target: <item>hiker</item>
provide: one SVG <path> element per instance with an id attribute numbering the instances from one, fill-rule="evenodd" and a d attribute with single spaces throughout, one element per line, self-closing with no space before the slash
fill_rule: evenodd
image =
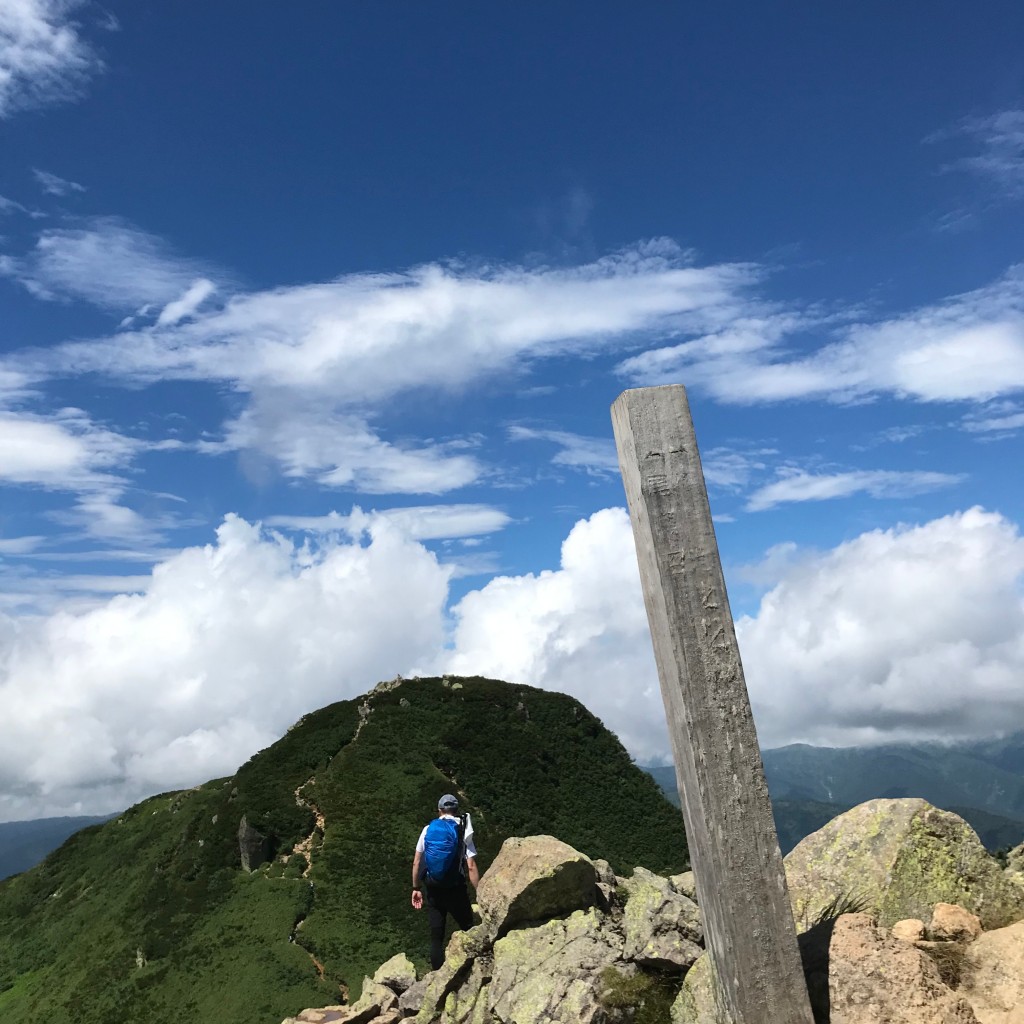
<path id="1" fill-rule="evenodd" d="M 438 801 L 438 816 L 423 829 L 416 846 L 412 872 L 412 907 L 418 911 L 426 902 L 431 940 L 431 968 L 436 971 L 444 962 L 446 919 L 450 914 L 459 929 L 466 930 L 473 925 L 473 912 L 466 884 L 467 877 L 476 890 L 479 879 L 472 825 L 468 813 L 458 817 L 458 800 L 454 795 L 446 794 Z"/>

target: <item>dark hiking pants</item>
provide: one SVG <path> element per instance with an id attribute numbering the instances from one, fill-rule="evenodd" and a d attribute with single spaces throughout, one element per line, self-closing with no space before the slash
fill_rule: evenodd
<path id="1" fill-rule="evenodd" d="M 431 943 L 431 966 L 434 971 L 444 963 L 446 922 L 447 916 L 451 915 L 459 929 L 466 930 L 473 926 L 473 912 L 466 885 L 463 883 L 449 888 L 429 886 L 425 887 L 425 898 L 427 906 Z"/>

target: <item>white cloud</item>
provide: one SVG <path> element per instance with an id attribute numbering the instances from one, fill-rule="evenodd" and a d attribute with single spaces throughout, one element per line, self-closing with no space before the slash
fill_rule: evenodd
<path id="1" fill-rule="evenodd" d="M 651 332 L 674 330 L 682 320 L 708 323 L 728 319 L 745 300 L 741 294 L 758 276 L 748 265 L 692 266 L 687 255 L 667 241 L 643 244 L 582 266 L 555 269 L 428 264 L 402 273 L 348 276 L 333 282 L 235 295 L 221 308 L 197 316 L 194 321 L 66 345 L 28 359 L 53 373 L 98 372 L 135 383 L 161 379 L 196 379 L 228 382 L 243 391 L 271 388 L 330 398 L 341 404 L 369 405 L 418 388 L 461 389 L 478 379 L 520 370 L 532 360 L 595 351 Z"/>
<path id="2" fill-rule="evenodd" d="M 27 535 L 16 537 L 0 538 L 0 557 L 7 556 L 16 556 L 28 554 L 35 551 L 45 539 L 42 535 Z"/>
<path id="3" fill-rule="evenodd" d="M 208 453 L 256 451 L 272 457 L 287 477 L 315 479 L 323 487 L 349 488 L 370 494 L 439 494 L 465 486 L 480 477 L 483 469 L 474 457 L 455 450 L 453 445 L 435 444 L 404 447 L 381 440 L 361 415 L 340 413 L 308 403 L 296 409 L 294 396 L 277 394 L 270 400 L 264 395 L 227 426 L 223 442 L 203 442 L 199 449 Z M 261 468 L 250 461 L 242 465 L 258 475 Z"/>
<path id="4" fill-rule="evenodd" d="M 342 532 L 348 534 L 369 528 L 378 518 L 388 522 L 407 537 L 414 540 L 433 540 L 463 538 L 476 538 L 502 530 L 512 521 L 506 513 L 487 504 L 444 504 L 363 511 L 356 506 L 348 516 L 333 511 L 323 516 L 270 516 L 265 521 L 267 525 L 293 530 L 321 534 Z"/>
<path id="5" fill-rule="evenodd" d="M 216 287 L 209 279 L 201 278 L 193 282 L 181 297 L 167 304 L 158 316 L 156 323 L 158 327 L 170 326 L 194 314 L 205 301 L 216 292 Z"/>
<path id="6" fill-rule="evenodd" d="M 81 0 L 5 0 L 0 6 L 0 118 L 8 117 L 18 110 L 76 98 L 81 92 L 87 80 L 102 69 L 102 62 L 78 32 L 78 28 L 68 17 Z"/>
<path id="7" fill-rule="evenodd" d="M 678 329 L 680 324 L 718 324 L 747 302 L 743 294 L 758 273 L 747 265 L 693 266 L 689 256 L 667 241 L 645 243 L 582 266 L 557 269 L 433 264 L 394 274 L 352 275 L 327 283 L 228 296 L 218 308 L 203 306 L 210 290 L 195 280 L 196 266 L 168 258 L 156 240 L 121 223 L 105 221 L 82 231 L 46 232 L 31 256 L 8 262 L 8 272 L 42 295 L 71 294 L 127 309 L 145 301 L 164 306 L 155 324 L 104 338 L 22 353 L 6 363 L 13 369 L 57 376 L 94 372 L 133 386 L 160 380 L 201 380 L 224 384 L 249 397 L 249 405 L 225 427 L 225 440 L 203 445 L 208 454 L 238 449 L 271 458 L 287 476 L 310 478 L 325 486 L 352 487 L 366 493 L 443 493 L 477 480 L 485 470 L 460 442 L 385 440 L 377 423 L 390 400 L 419 389 L 455 394 L 474 384 L 524 374 L 533 361 L 633 344 L 642 336 Z M 260 472 L 258 459 L 249 461 L 251 472 Z"/>
<path id="8" fill-rule="evenodd" d="M 115 218 L 93 218 L 85 227 L 50 229 L 40 235 L 33 251 L 22 257 L 5 257 L 0 266 L 0 272 L 15 279 L 41 299 L 82 299 L 101 308 L 116 311 L 136 310 L 143 306 L 163 306 L 168 321 L 174 322 L 192 313 L 214 288 L 203 276 L 207 269 L 199 261 L 183 259 L 170 252 L 161 240 Z"/>
<path id="9" fill-rule="evenodd" d="M 1010 402 L 994 402 L 973 412 L 964 418 L 963 427 L 971 433 L 1004 436 L 1024 428 L 1024 406 Z"/>
<path id="10" fill-rule="evenodd" d="M 795 563 L 763 600 L 756 616 L 739 620 L 737 627 L 762 742 L 771 745 L 797 740 L 838 745 L 904 740 L 969 738 L 1016 729 L 1024 716 L 1024 606 L 1024 543 L 1017 528 L 1000 515 L 974 509 L 917 526 L 868 533 L 831 551 Z"/>
<path id="11" fill-rule="evenodd" d="M 161 447 L 161 443 L 144 443 L 97 425 L 81 410 L 67 408 L 49 417 L 20 411 L 0 411 L 0 486 L 29 486 L 74 493 L 76 497 L 73 510 L 49 513 L 51 519 L 81 528 L 94 537 L 106 540 L 142 540 L 153 533 L 155 525 L 121 502 L 128 485 L 123 473 L 139 451 Z"/>
<path id="12" fill-rule="evenodd" d="M 924 471 L 889 471 L 871 470 L 851 471 L 832 474 L 813 474 L 798 470 L 787 470 L 779 479 L 756 490 L 750 497 L 746 505 L 747 511 L 761 511 L 787 503 L 825 500 L 848 497 L 862 492 L 874 498 L 893 498 L 913 496 L 957 484 L 965 478 L 961 475 Z"/>
<path id="13" fill-rule="evenodd" d="M 63 178 L 53 173 L 38 169 L 33 169 L 33 175 L 44 194 L 63 197 L 76 193 L 85 193 L 86 187 L 77 182 Z"/>
<path id="14" fill-rule="evenodd" d="M 668 756 L 667 736 L 628 519 L 624 509 L 606 509 L 576 524 L 564 543 L 559 567 L 536 574 L 496 577 L 458 602 L 450 645 L 445 642 L 446 602 L 453 571 L 384 516 L 351 517 L 352 534 L 333 530 L 316 545 L 296 545 L 229 515 L 211 546 L 183 550 L 157 566 L 143 593 L 102 599 L 103 580 L 87 590 L 90 607 L 71 606 L 43 617 L 0 614 L 0 817 L 114 809 L 145 794 L 228 773 L 306 711 L 363 692 L 381 678 L 440 670 L 489 675 L 571 693 L 599 715 L 640 761 Z M 803 551 L 787 544 L 770 552 L 757 580 L 771 587 L 755 615 L 740 618 L 737 627 L 760 739 L 765 747 L 799 740 L 834 744 L 980 736 L 1014 727 L 1024 712 L 1024 543 L 1016 527 L 997 514 L 974 509 L 917 526 L 867 533 L 828 552 Z"/>
<path id="15" fill-rule="evenodd" d="M 465 596 L 455 607 L 454 650 L 439 661 L 442 668 L 453 673 L 488 675 L 573 694 L 617 733 L 630 751 L 641 761 L 664 757 L 668 747 L 662 702 L 653 659 L 628 515 L 623 509 L 606 509 L 577 524 L 563 543 L 560 569 L 521 576 L 500 576 Z"/>
<path id="16" fill-rule="evenodd" d="M 395 676 L 443 644 L 444 608 L 450 572 L 426 550 L 383 521 L 373 523 L 369 543 L 355 537 L 311 552 L 229 515 L 218 531 L 216 544 L 182 551 L 156 568 L 145 594 L 115 597 L 84 613 L 58 612 L 43 620 L 0 616 L 0 794 L 0 819 L 45 813 L 113 810 L 153 791 L 192 784 L 231 771 L 307 711 L 362 692 L 379 679 Z"/>
<path id="17" fill-rule="evenodd" d="M 123 436 L 95 425 L 80 410 L 66 409 L 51 419 L 22 412 L 0 412 L 0 483 L 27 484 L 62 490 L 84 490 L 111 483 L 108 469 L 127 463 L 136 449 L 135 443 Z"/>
<path id="18" fill-rule="evenodd" d="M 553 464 L 582 470 L 592 475 L 603 476 L 613 475 L 619 472 L 617 456 L 614 443 L 610 438 L 589 437 L 566 431 L 537 429 L 513 424 L 508 430 L 509 438 L 514 441 L 540 441 L 555 444 L 559 449 L 551 460 Z"/>
<path id="19" fill-rule="evenodd" d="M 864 400 L 884 393 L 921 402 L 983 400 L 1024 390 L 1024 267 L 1014 266 L 996 283 L 890 319 L 831 327 L 821 319 L 817 328 L 839 337 L 801 355 L 787 347 L 816 325 L 811 318 L 780 313 L 678 344 L 653 349 L 621 362 L 619 372 L 639 384 L 684 383 L 704 389 L 721 402 L 749 404 L 797 399 Z"/>

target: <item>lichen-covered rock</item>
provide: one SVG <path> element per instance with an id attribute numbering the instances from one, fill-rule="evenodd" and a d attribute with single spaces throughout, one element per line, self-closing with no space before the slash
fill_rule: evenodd
<path id="1" fill-rule="evenodd" d="M 494 1019 L 488 1004 L 488 986 L 491 976 L 491 961 L 489 957 L 482 957 L 473 960 L 469 973 L 457 988 L 452 990 L 446 997 L 439 1019 L 439 1024 L 493 1024 Z"/>
<path id="2" fill-rule="evenodd" d="M 720 990 L 709 953 L 704 952 L 687 973 L 680 991 L 672 1007 L 670 1016 L 671 1024 L 732 1024 L 721 1002 Z"/>
<path id="3" fill-rule="evenodd" d="M 1024 842 L 1010 851 L 1007 857 L 1007 865 L 1005 869 L 1005 875 L 1014 884 L 1024 888 Z"/>
<path id="4" fill-rule="evenodd" d="M 696 902 L 697 902 L 697 895 L 694 875 L 693 870 L 670 876 L 669 881 L 673 888 L 679 893 Z"/>
<path id="5" fill-rule="evenodd" d="M 703 932 L 700 912 L 693 901 L 675 891 L 668 880 L 638 867 L 626 884 L 627 896 L 624 912 L 625 941 L 623 954 L 626 959 L 644 966 L 685 972 L 702 953 Z"/>
<path id="6" fill-rule="evenodd" d="M 404 952 L 398 954 L 380 966 L 374 974 L 372 979 L 375 983 L 386 986 L 400 996 L 416 982 L 416 972 L 415 967 Z"/>
<path id="7" fill-rule="evenodd" d="M 928 919 L 935 902 L 957 903 L 979 916 L 985 928 L 997 927 L 1024 917 L 1024 892 L 1007 880 L 969 825 L 958 816 L 917 799 L 871 800 L 841 815 L 801 842 L 784 860 L 797 929 L 804 930 L 836 903 L 852 898 L 887 927 L 904 918 Z"/>
<path id="8" fill-rule="evenodd" d="M 468 930 L 456 932 L 449 941 L 445 961 L 439 969 L 426 975 L 422 981 L 411 987 L 399 1000 L 399 1007 L 405 1012 L 411 1001 L 410 994 L 414 993 L 419 1002 L 416 1018 L 419 1024 L 429 1024 L 436 1019 L 451 993 L 457 990 L 470 973 L 475 958 L 489 951 L 490 932 L 485 925 L 478 925 Z"/>
<path id="9" fill-rule="evenodd" d="M 591 859 L 549 835 L 507 839 L 481 881 L 477 891 L 477 899 L 483 921 L 496 938 L 519 924 L 541 921 L 593 905 L 597 897 L 597 871 Z"/>
<path id="10" fill-rule="evenodd" d="M 1020 1024 L 1024 1019 L 1024 921 L 1007 927 L 986 932 L 968 947 L 969 962 L 961 989 L 963 995 L 971 1004 L 981 1024 Z"/>
<path id="11" fill-rule="evenodd" d="M 494 1017 L 510 1024 L 598 1024 L 609 1017 L 600 999 L 602 988 L 601 974 L 606 967 L 621 961 L 622 941 L 615 930 L 603 927 L 606 918 L 595 908 L 576 911 L 563 920 L 554 920 L 538 926 L 511 931 L 495 943 L 488 1002 Z"/>
<path id="12" fill-rule="evenodd" d="M 928 929 L 928 938 L 934 941 L 972 942 L 982 934 L 983 929 L 979 917 L 958 905 L 939 902 L 935 905 Z"/>

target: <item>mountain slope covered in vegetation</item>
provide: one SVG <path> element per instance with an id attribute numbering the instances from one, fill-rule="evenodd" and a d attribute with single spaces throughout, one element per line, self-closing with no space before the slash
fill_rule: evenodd
<path id="1" fill-rule="evenodd" d="M 304 1006 L 337 1001 L 340 987 L 357 996 L 363 974 L 402 949 L 424 966 L 427 921 L 409 908 L 409 874 L 413 844 L 443 791 L 457 792 L 473 818 L 483 868 L 509 835 L 553 834 L 593 857 L 604 857 L 621 873 L 638 864 L 663 873 L 681 870 L 687 862 L 681 817 L 599 721 L 570 697 L 489 680 L 448 678 L 384 683 L 366 697 L 338 703 L 306 716 L 278 742 L 249 761 L 232 778 L 146 800 L 108 823 L 80 831 L 38 867 L 0 883 L 0 1019 L 11 1024 L 41 1020 L 82 1024 L 183 1024 L 216 1020 L 222 1024 L 274 1024 Z M 252 873 L 241 868 L 238 829 L 244 816 L 254 861 Z"/>

